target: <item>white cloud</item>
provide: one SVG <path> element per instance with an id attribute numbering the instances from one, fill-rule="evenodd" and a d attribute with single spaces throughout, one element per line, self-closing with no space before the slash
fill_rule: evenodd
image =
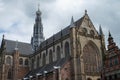
<path id="1" fill-rule="evenodd" d="M 88 10 L 88 14 L 90 17 L 94 25 L 95 25 L 97 29 L 100 23 L 107 38 L 108 34 L 108 30 L 109 30 L 113 33 L 113 37 L 115 36 L 115 40 L 120 46 L 119 41 L 120 37 L 116 37 L 117 36 L 119 36 L 120 32 L 119 33 L 120 18 L 120 14 L 119 7 L 118 7 L 120 4 L 119 0 L 116 1 L 112 0 L 106 0 L 102 1 L 94 0 L 87 1 L 89 0 L 0 0 L 0 32 L 1 30 L 0 37 L 1 37 L 4 32 L 6 34 L 6 38 L 20 41 L 29 42 L 32 34 L 32 32 L 35 16 L 35 12 L 37 9 L 38 2 L 40 2 L 40 8 L 42 12 L 42 20 L 44 28 L 44 33 L 46 38 L 47 38 L 64 28 L 70 24 L 70 23 L 71 16 L 74 16 L 75 20 L 76 20 L 80 18 L 84 15 L 84 10 L 86 9 Z"/>

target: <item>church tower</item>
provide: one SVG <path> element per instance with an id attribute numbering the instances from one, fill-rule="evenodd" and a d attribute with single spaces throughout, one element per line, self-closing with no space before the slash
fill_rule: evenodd
<path id="1" fill-rule="evenodd" d="M 38 7 L 38 11 L 36 11 L 36 17 L 33 31 L 33 37 L 31 38 L 31 42 L 33 50 L 36 51 L 39 46 L 41 43 L 42 42 L 46 39 L 44 39 L 43 31 L 43 27 L 41 19 L 41 12 L 39 8 Z"/>

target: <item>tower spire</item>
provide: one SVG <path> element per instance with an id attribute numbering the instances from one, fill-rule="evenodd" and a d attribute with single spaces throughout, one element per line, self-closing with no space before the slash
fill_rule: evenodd
<path id="1" fill-rule="evenodd" d="M 110 44 L 114 43 L 113 37 L 111 35 L 110 30 L 109 32 L 108 43 Z"/>
<path id="2" fill-rule="evenodd" d="M 101 24 L 99 27 L 99 33 L 100 35 L 104 35 L 102 29 Z"/>
<path id="3" fill-rule="evenodd" d="M 41 43 L 42 42 L 44 41 L 43 28 L 41 17 L 41 12 L 39 8 L 39 3 L 38 5 L 38 10 L 36 12 L 36 17 L 34 27 L 33 33 L 33 37 L 31 39 L 31 43 L 34 51 L 36 51 L 39 46 Z"/>

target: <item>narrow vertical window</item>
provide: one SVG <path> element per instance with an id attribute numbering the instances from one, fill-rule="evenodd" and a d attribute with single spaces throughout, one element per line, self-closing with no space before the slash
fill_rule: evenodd
<path id="1" fill-rule="evenodd" d="M 67 41 L 65 44 L 65 57 L 71 56 L 70 55 L 69 43 Z"/>
<path id="2" fill-rule="evenodd" d="M 23 59 L 21 57 L 19 60 L 19 65 L 23 65 Z"/>
<path id="3" fill-rule="evenodd" d="M 12 79 L 12 69 L 10 69 L 8 70 L 7 79 Z"/>
<path id="4" fill-rule="evenodd" d="M 53 62 L 53 58 L 52 51 L 51 49 L 49 52 L 49 63 Z"/>
<path id="5" fill-rule="evenodd" d="M 57 49 L 56 52 L 57 50 L 56 55 L 58 61 L 61 57 L 60 51 L 60 47 L 58 46 L 57 45 Z"/>
<path id="6" fill-rule="evenodd" d="M 29 62 L 28 63 L 28 59 L 25 59 L 25 65 L 27 66 Z"/>
<path id="7" fill-rule="evenodd" d="M 44 66 L 46 63 L 46 56 L 44 52 L 43 54 L 43 61 L 42 62 Z"/>
<path id="8" fill-rule="evenodd" d="M 40 60 L 39 56 L 37 56 L 37 69 L 39 66 L 39 60 Z"/>
<path id="9" fill-rule="evenodd" d="M 34 69 L 34 59 L 32 59 L 31 62 L 31 69 Z"/>

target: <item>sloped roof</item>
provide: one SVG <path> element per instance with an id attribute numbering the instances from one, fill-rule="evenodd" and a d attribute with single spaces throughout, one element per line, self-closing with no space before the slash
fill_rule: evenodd
<path id="1" fill-rule="evenodd" d="M 47 45 L 46 44 L 48 45 L 52 43 L 53 43 L 53 39 L 55 43 L 55 41 L 56 41 L 60 39 L 60 38 L 69 34 L 70 32 L 70 25 L 66 27 L 62 30 L 52 36 L 44 41 L 40 44 L 40 47 L 43 48 Z M 74 23 L 76 27 L 80 26 L 83 20 L 83 17 L 81 18 L 75 22 Z"/>
<path id="2" fill-rule="evenodd" d="M 47 71 L 48 73 L 53 71 L 54 70 L 54 66 L 58 66 L 62 67 L 69 59 L 70 61 L 70 57 L 65 57 L 67 58 L 63 58 L 54 62 L 41 67 L 36 69 L 29 72 L 25 77 L 28 77 L 32 75 L 34 76 L 38 73 L 44 74 L 44 71 Z"/>
<path id="3" fill-rule="evenodd" d="M 12 41 L 14 40 L 9 40 L 5 39 L 5 43 L 6 51 L 8 54 L 12 54 L 15 49 L 17 43 L 18 52 L 19 50 L 20 54 L 21 55 L 29 55 L 33 53 L 31 44 L 22 42 Z"/>

